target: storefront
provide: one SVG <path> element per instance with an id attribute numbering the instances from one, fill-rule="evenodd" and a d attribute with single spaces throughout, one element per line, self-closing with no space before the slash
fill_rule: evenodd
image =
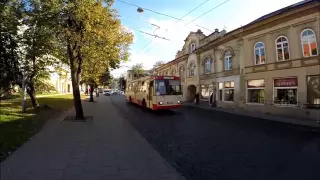
<path id="1" fill-rule="evenodd" d="M 213 92 L 213 85 L 211 84 L 209 85 L 201 85 L 201 99 L 205 100 L 209 100 L 210 97 Z"/>
<path id="2" fill-rule="evenodd" d="M 287 78 L 274 78 L 273 81 L 273 103 L 274 105 L 287 106 L 298 106 L 299 101 L 298 100 L 298 78 L 296 77 L 289 77 Z"/>
<path id="3" fill-rule="evenodd" d="M 320 75 L 309 75 L 311 76 L 307 76 L 307 107 L 310 108 L 319 108 L 320 106 Z"/>
<path id="4" fill-rule="evenodd" d="M 254 80 L 247 80 L 247 84 L 246 101 L 248 103 L 265 104 L 265 79 L 258 79 Z"/>
<path id="5" fill-rule="evenodd" d="M 227 77 L 217 78 L 217 82 L 216 84 L 217 90 L 216 94 L 218 105 L 219 107 L 234 108 L 236 107 L 239 100 L 240 94 L 240 89 L 239 85 L 240 81 L 240 77 L 238 76 L 229 76 Z"/>

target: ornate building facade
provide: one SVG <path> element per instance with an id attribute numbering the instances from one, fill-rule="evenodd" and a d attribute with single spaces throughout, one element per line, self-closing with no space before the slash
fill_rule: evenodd
<path id="1" fill-rule="evenodd" d="M 320 0 L 310 0 L 291 5 L 266 15 L 246 25 L 227 33 L 217 29 L 211 34 L 206 36 L 199 30 L 188 35 L 182 50 L 178 51 L 175 59 L 156 69 L 157 75 L 175 75 L 181 77 L 184 97 L 185 102 L 193 99 L 196 93 L 200 94 L 202 100 L 207 101 L 213 92 L 218 107 L 240 109 L 251 111 L 256 111 L 273 114 L 315 119 L 320 119 L 320 105 L 320 53 L 319 49 L 320 27 Z"/>

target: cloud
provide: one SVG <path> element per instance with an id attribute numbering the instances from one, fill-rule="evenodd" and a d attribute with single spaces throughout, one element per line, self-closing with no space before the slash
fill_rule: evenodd
<path id="1" fill-rule="evenodd" d="M 257 2 L 256 0 L 245 0 L 241 1 L 231 1 L 213 11 L 198 19 L 195 22 L 185 26 L 185 24 L 218 4 L 218 2 L 212 1 L 212 4 L 208 4 L 202 8 L 204 9 L 197 12 L 186 17 L 181 21 L 177 22 L 177 19 L 164 19 L 164 17 L 154 16 L 150 16 L 147 20 L 148 22 L 158 26 L 152 26 L 146 24 L 139 30 L 165 38 L 170 40 L 168 41 L 145 34 L 139 34 L 139 40 L 135 39 L 133 47 L 136 47 L 139 43 L 139 48 L 131 52 L 131 61 L 125 63 L 126 67 L 113 71 L 116 77 L 118 72 L 125 72 L 128 68 L 137 63 L 143 63 L 144 67 L 147 69 L 151 68 L 154 63 L 159 60 L 167 62 L 173 60 L 177 51 L 182 49 L 185 39 L 190 32 L 191 31 L 196 32 L 199 28 L 207 36 L 217 28 L 221 31 L 225 26 L 227 31 L 228 32 L 247 24 L 256 19 L 264 15 L 299 1 L 300 0 L 274 0 Z M 185 14 L 188 12 L 183 12 L 177 8 L 173 10 L 168 10 L 167 14 Z M 145 45 L 151 41 L 152 42 L 144 49 Z M 198 25 L 206 28 L 207 29 L 200 28 Z M 210 32 L 206 29 L 212 30 Z"/>

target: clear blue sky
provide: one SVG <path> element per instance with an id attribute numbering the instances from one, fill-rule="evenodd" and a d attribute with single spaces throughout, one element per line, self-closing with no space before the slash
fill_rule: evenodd
<path id="1" fill-rule="evenodd" d="M 214 7 L 222 3 L 227 0 L 210 0 L 202 6 L 190 14 L 181 21 L 176 23 L 177 20 L 150 12 L 145 10 L 143 13 L 138 13 L 137 8 L 115 0 L 113 8 L 117 9 L 121 17 L 122 24 L 133 32 L 135 38 L 130 50 L 131 54 L 130 61 L 124 64 L 123 68 L 112 71 L 113 76 L 118 76 L 125 72 L 128 68 L 137 63 L 143 63 L 146 68 L 151 68 L 156 61 L 161 60 L 166 62 L 173 60 L 176 52 L 182 48 L 184 40 L 190 31 L 195 31 L 200 28 L 207 36 L 211 32 L 196 26 L 199 25 L 210 30 L 217 28 L 221 30 L 225 28 L 227 32 L 246 24 L 268 13 L 272 12 L 289 5 L 299 2 L 299 0 L 230 0 L 214 10 L 185 27 L 186 23 Z M 169 15 L 180 18 L 197 6 L 207 0 L 123 0 L 123 1 Z M 154 34 L 169 39 L 169 41 L 164 40 L 140 33 L 139 30 L 153 34 L 156 27 L 144 22 L 146 21 L 157 25 L 161 27 Z M 145 46 L 152 41 L 147 47 Z"/>

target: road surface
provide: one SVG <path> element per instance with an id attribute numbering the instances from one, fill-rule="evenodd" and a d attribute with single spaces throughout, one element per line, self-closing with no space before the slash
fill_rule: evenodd
<path id="1" fill-rule="evenodd" d="M 188 179 L 201 180 L 271 180 L 282 180 L 286 179 L 295 180 L 320 180 L 320 132 L 312 132 L 307 129 L 292 125 L 222 112 L 209 111 L 203 109 L 187 107 L 171 111 L 157 112 L 146 110 L 126 102 L 123 96 L 113 96 L 104 98 L 112 98 L 112 104 L 117 108 L 119 115 L 123 117 L 133 125 L 148 141 L 152 145 L 160 152 L 160 154 L 184 176 Z"/>

